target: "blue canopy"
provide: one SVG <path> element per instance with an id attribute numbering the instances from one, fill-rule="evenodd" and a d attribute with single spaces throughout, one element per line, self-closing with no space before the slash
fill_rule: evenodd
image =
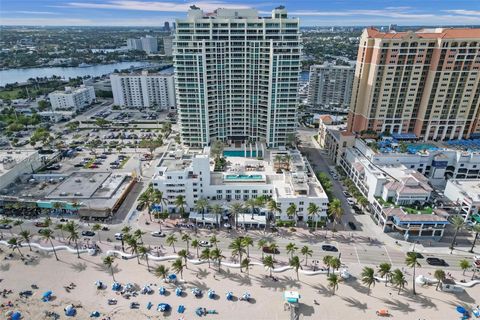
<path id="1" fill-rule="evenodd" d="M 176 274 L 169 274 L 168 277 L 169 280 L 173 280 L 177 279 L 177 278 Z"/>
<path id="2" fill-rule="evenodd" d="M 391 135 L 394 139 L 399 140 L 413 140 L 417 139 L 417 136 L 413 133 L 392 133 Z"/>
<path id="3" fill-rule="evenodd" d="M 461 306 L 457 306 L 456 309 L 456 311 L 462 314 L 464 314 L 468 311 L 463 307 Z"/>
<path id="4" fill-rule="evenodd" d="M 15 312 L 11 315 L 10 319 L 13 320 L 20 320 L 21 318 L 22 317 L 20 312 Z"/>

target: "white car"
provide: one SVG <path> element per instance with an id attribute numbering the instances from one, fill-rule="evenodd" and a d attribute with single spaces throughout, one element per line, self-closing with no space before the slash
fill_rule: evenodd
<path id="1" fill-rule="evenodd" d="M 349 205 L 354 205 L 355 203 L 352 198 L 347 198 L 347 201 Z"/>
<path id="2" fill-rule="evenodd" d="M 223 227 L 227 229 L 231 229 L 232 228 L 231 224 L 227 223 L 225 223 L 224 222 Z"/>
<path id="3" fill-rule="evenodd" d="M 199 245 L 202 247 L 212 247 L 212 244 L 208 241 L 200 241 Z"/>
<path id="4" fill-rule="evenodd" d="M 121 233 L 115 233 L 115 235 L 114 235 L 116 240 L 123 240 L 123 234 Z"/>
<path id="5" fill-rule="evenodd" d="M 156 237 L 165 237 L 166 235 L 166 234 L 160 231 L 153 231 L 155 232 L 151 232 L 151 236 Z"/>

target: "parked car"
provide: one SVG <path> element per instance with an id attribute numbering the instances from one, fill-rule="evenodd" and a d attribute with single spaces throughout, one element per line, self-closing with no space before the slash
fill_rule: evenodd
<path id="1" fill-rule="evenodd" d="M 349 227 L 353 230 L 356 230 L 357 228 L 354 222 L 350 221 L 348 223 Z"/>
<path id="2" fill-rule="evenodd" d="M 273 250 L 268 246 L 264 246 L 262 249 L 262 251 L 265 253 L 274 254 L 278 254 L 281 252 L 277 249 Z"/>
<path id="3" fill-rule="evenodd" d="M 412 254 L 416 256 L 417 259 L 423 259 L 424 257 L 421 253 L 412 251 L 410 251 L 406 253 L 408 254 L 406 255 L 412 255 Z"/>
<path id="4" fill-rule="evenodd" d="M 432 257 L 430 257 L 426 259 L 426 261 L 429 265 L 440 266 L 447 266 L 445 260 L 438 258 Z"/>
<path id="5" fill-rule="evenodd" d="M 350 193 L 346 191 L 343 191 L 344 196 L 348 198 L 351 197 Z"/>
<path id="6" fill-rule="evenodd" d="M 12 227 L 11 225 L 7 224 L 0 224 L 0 229 L 11 229 Z"/>
<path id="7" fill-rule="evenodd" d="M 212 247 L 212 244 L 208 241 L 200 241 L 199 245 L 201 246 L 199 247 Z"/>
<path id="8" fill-rule="evenodd" d="M 123 240 L 123 234 L 121 233 L 115 233 L 114 237 L 115 237 L 116 240 Z"/>
<path id="9" fill-rule="evenodd" d="M 355 203 L 352 198 L 347 198 L 347 201 L 349 205 L 354 205 Z"/>
<path id="10" fill-rule="evenodd" d="M 153 231 L 155 232 L 151 232 L 151 236 L 156 237 L 165 237 L 166 235 L 166 234 L 160 231 Z"/>
<path id="11" fill-rule="evenodd" d="M 335 246 L 331 245 L 322 245 L 321 247 L 323 251 L 338 252 L 338 250 Z"/>
<path id="12" fill-rule="evenodd" d="M 83 231 L 81 232 L 82 236 L 93 237 L 95 234 L 95 232 L 88 230 L 87 231 Z"/>
<path id="13" fill-rule="evenodd" d="M 137 211 L 142 211 L 145 207 L 145 203 L 139 203 L 136 208 Z"/>

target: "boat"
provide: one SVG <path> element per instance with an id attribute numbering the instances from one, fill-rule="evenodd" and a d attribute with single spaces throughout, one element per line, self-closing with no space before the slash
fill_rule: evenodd
<path id="1" fill-rule="evenodd" d="M 81 63 L 77 66 L 80 68 L 82 68 L 91 67 L 92 65 L 85 63 Z"/>

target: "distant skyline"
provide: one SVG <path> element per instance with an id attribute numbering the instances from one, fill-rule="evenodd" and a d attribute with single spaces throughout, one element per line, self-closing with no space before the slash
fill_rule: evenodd
<path id="1" fill-rule="evenodd" d="M 400 2 L 396 0 L 290 0 L 279 2 L 272 2 L 268 0 L 196 1 L 168 0 L 170 1 L 140 0 L 0 0 L 0 25 L 15 25 L 78 26 L 163 26 L 164 21 L 173 21 L 177 18 L 182 18 L 193 3 L 208 13 L 218 8 L 257 8 L 262 15 L 268 15 L 273 8 L 279 5 L 285 5 L 291 16 L 300 17 L 302 26 L 359 26 L 395 24 L 404 25 L 480 25 L 480 0 L 404 0 Z"/>

